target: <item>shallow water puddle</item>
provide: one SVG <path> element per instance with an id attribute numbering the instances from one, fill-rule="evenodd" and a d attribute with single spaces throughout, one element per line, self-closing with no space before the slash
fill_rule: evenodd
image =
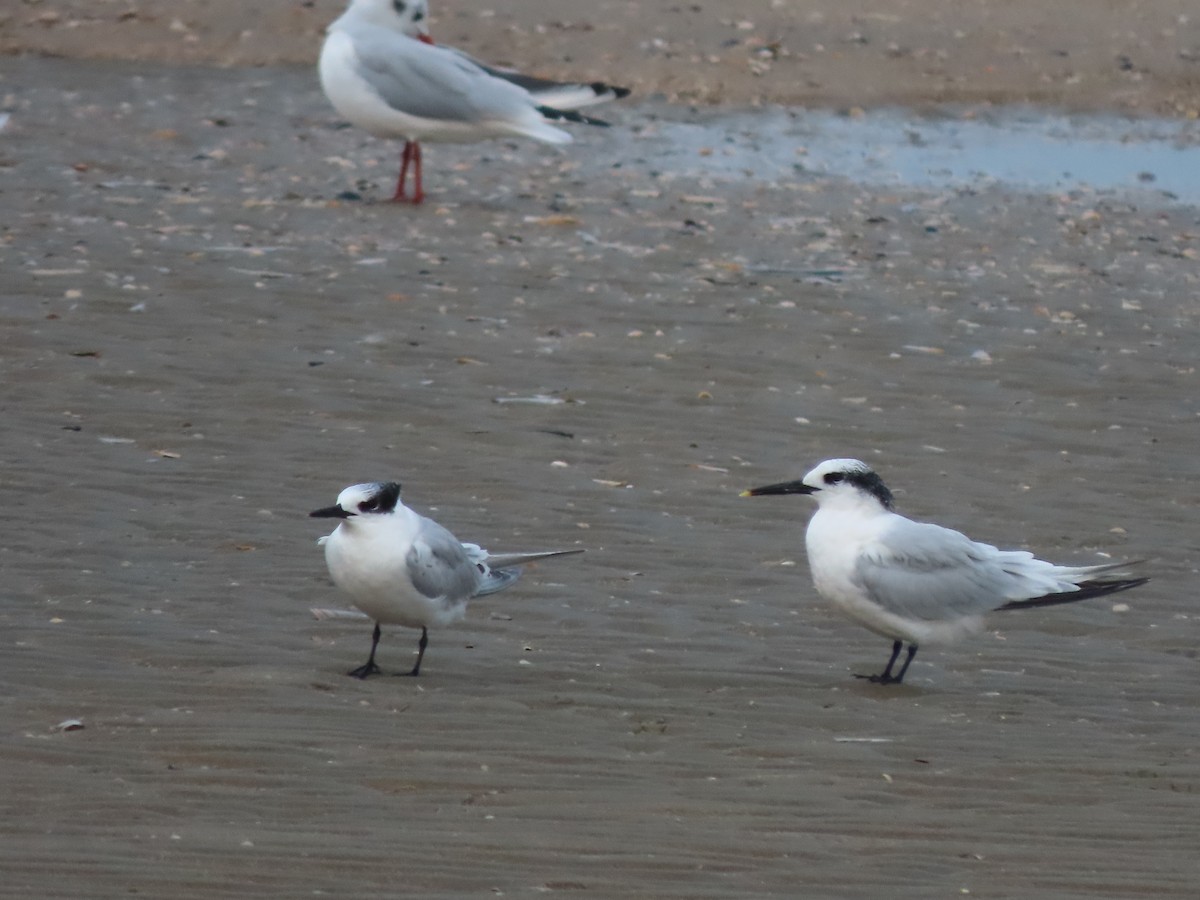
<path id="1" fill-rule="evenodd" d="M 1032 110 L 1014 110 L 982 116 L 922 118 L 903 110 L 881 110 L 850 117 L 829 112 L 775 111 L 715 116 L 691 123 L 659 121 L 633 139 L 644 155 L 646 140 L 663 147 L 646 162 L 669 161 L 671 172 L 678 175 L 744 176 L 772 179 L 804 172 L 841 177 L 868 184 L 933 189 L 1000 184 L 1035 192 L 1086 189 L 1114 193 L 1148 192 L 1164 199 L 1200 203 L 1200 124 L 1165 120 L 1131 120 L 1118 117 L 1048 115 Z"/>

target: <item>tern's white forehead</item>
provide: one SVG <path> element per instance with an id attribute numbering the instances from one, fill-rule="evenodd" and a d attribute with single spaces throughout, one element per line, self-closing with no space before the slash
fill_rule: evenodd
<path id="1" fill-rule="evenodd" d="M 337 505 L 348 511 L 356 511 L 360 503 L 369 499 L 376 491 L 378 487 L 376 483 L 363 483 L 347 487 L 340 492 L 337 499 Z"/>
<path id="2" fill-rule="evenodd" d="M 816 498 L 819 504 L 831 501 L 840 502 L 846 498 L 872 497 L 886 510 L 893 510 L 893 496 L 880 477 L 862 460 L 841 458 L 823 461 L 803 477 L 803 483 L 814 489 Z"/>
<path id="3" fill-rule="evenodd" d="M 871 468 L 861 460 L 848 458 L 839 458 L 826 460 L 818 464 L 803 477 L 802 481 L 813 487 L 826 487 L 825 476 L 836 472 L 845 475 L 867 475 L 872 474 Z"/>
<path id="4" fill-rule="evenodd" d="M 398 503 L 400 492 L 400 485 L 395 482 L 373 482 L 353 485 L 342 490 L 337 499 L 337 505 L 347 512 L 355 514 L 392 512 Z"/>

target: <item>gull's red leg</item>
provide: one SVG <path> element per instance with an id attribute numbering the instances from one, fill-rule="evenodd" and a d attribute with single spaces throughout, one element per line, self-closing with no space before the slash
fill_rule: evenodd
<path id="1" fill-rule="evenodd" d="M 412 201 L 414 205 L 422 203 L 425 197 L 422 185 L 422 151 L 419 143 L 413 142 L 413 146 L 414 190 Z"/>
<path id="2" fill-rule="evenodd" d="M 424 196 L 422 181 L 421 150 L 419 143 L 415 142 L 406 142 L 404 164 L 401 175 L 401 187 L 398 187 L 397 194 L 393 199 L 397 201 L 403 199 L 402 185 L 405 171 L 409 160 L 412 159 L 414 170 L 414 195 L 411 202 L 415 205 L 423 202 Z M 417 37 L 421 42 L 432 45 L 436 42 L 427 34 L 422 34 Z"/>
<path id="3" fill-rule="evenodd" d="M 408 169 L 411 159 L 412 161 L 414 143 L 410 141 L 406 141 L 402 155 L 402 161 L 395 194 L 392 198 L 393 202 L 400 202 L 406 200 L 405 190 L 405 186 Z"/>

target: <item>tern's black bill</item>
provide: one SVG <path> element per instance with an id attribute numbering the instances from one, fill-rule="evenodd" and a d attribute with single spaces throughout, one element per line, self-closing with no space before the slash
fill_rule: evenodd
<path id="1" fill-rule="evenodd" d="M 742 492 L 742 496 L 759 496 L 793 494 L 812 494 L 819 490 L 799 480 L 784 482 L 750 489 Z"/>
<path id="2" fill-rule="evenodd" d="M 310 512 L 310 517 L 325 518 L 337 518 L 344 519 L 353 515 L 337 505 L 329 507 Z"/>

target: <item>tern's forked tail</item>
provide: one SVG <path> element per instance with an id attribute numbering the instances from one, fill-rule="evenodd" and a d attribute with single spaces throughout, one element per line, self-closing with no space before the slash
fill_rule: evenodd
<path id="1" fill-rule="evenodd" d="M 548 551 L 530 552 L 494 553 L 488 552 L 485 558 L 486 563 L 493 568 L 501 568 L 515 566 L 559 556 L 583 553 L 585 548 L 572 548 L 574 549 Z"/>
<path id="2" fill-rule="evenodd" d="M 559 556 L 576 554 L 584 552 L 583 548 L 564 550 L 517 553 L 490 553 L 473 544 L 463 544 L 469 555 L 481 569 L 487 569 L 480 587 L 473 596 L 484 596 L 502 591 L 516 581 L 521 575 L 521 565 L 528 563 Z"/>

